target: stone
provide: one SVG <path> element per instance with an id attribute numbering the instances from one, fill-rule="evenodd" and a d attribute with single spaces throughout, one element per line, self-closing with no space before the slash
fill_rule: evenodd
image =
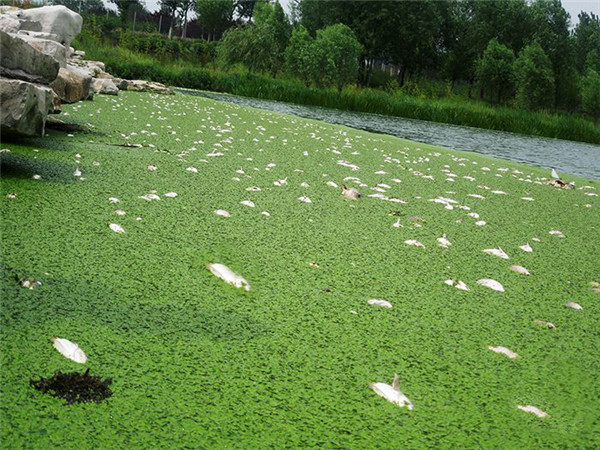
<path id="1" fill-rule="evenodd" d="M 61 5 L 56 6 L 47 6 L 22 10 L 15 13 L 15 16 L 20 19 L 40 23 L 41 29 L 32 31 L 41 31 L 59 36 L 59 42 L 68 48 L 73 40 L 81 31 L 83 20 L 80 15 Z M 20 29 L 28 29 L 22 25 Z"/>
<path id="2" fill-rule="evenodd" d="M 150 92 L 169 95 L 174 94 L 173 89 L 164 85 L 160 83 L 147 81 L 143 80 L 127 80 L 127 90 L 133 91 L 144 92 Z"/>
<path id="3" fill-rule="evenodd" d="M 91 89 L 92 77 L 86 72 L 76 67 L 69 65 L 65 68 L 60 68 L 57 79 L 50 85 L 58 95 L 63 103 L 73 103 L 79 101 L 88 99 L 92 93 Z"/>
<path id="4" fill-rule="evenodd" d="M 38 85 L 21 80 L 8 79 L 0 77 L 0 104 L 2 104 L 2 108 L 0 108 L 0 132 L 4 135 L 17 134 L 31 136 L 43 136 L 45 124 L 48 112 L 52 107 L 52 91 L 48 86 Z"/>
<path id="5" fill-rule="evenodd" d="M 95 78 L 92 82 L 93 89 L 95 93 L 109 95 L 118 95 L 119 89 L 111 79 L 105 78 Z"/>
<path id="6" fill-rule="evenodd" d="M 7 14 L 0 14 L 0 30 L 1 30 L 7 33 L 11 33 L 16 34 L 20 29 L 20 21 L 15 17 L 11 15 Z"/>
<path id="7" fill-rule="evenodd" d="M 67 62 L 66 48 L 61 44 L 53 40 L 38 37 L 30 35 L 29 32 L 21 32 L 16 36 L 19 38 L 26 41 L 30 45 L 42 53 L 51 56 L 59 63 L 59 67 L 66 68 Z M 39 33 L 44 35 L 47 33 Z"/>
<path id="8" fill-rule="evenodd" d="M 59 68 L 59 63 L 52 56 L 44 54 L 24 40 L 0 30 L 0 76 L 19 79 L 36 83 L 48 84 L 55 80 L 57 76 Z"/>

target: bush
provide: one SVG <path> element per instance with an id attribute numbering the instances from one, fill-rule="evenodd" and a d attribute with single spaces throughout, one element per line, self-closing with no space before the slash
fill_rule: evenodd
<path id="1" fill-rule="evenodd" d="M 535 110 L 542 109 L 549 109 L 553 107 L 555 98 L 555 83 L 551 61 L 537 41 L 533 44 L 529 45 L 524 48 L 515 63 L 515 74 L 517 82 L 517 91 L 516 102 L 518 106 L 522 108 Z"/>

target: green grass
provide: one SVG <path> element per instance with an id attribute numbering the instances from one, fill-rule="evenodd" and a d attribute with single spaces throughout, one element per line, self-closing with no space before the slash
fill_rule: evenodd
<path id="1" fill-rule="evenodd" d="M 83 46 L 88 53 L 88 57 L 104 61 L 108 71 L 118 77 L 147 79 L 181 87 L 229 93 L 244 96 L 353 111 L 367 112 L 496 130 L 600 144 L 600 126 L 580 116 L 561 113 L 537 112 L 498 106 L 493 107 L 485 103 L 454 97 L 436 99 L 406 95 L 399 91 L 394 95 L 381 90 L 349 87 L 341 93 L 334 89 L 321 89 L 306 86 L 292 80 L 278 79 L 254 74 L 221 72 L 180 61 L 176 63 L 161 62 L 151 57 L 120 48 L 89 44 Z"/>
<path id="2" fill-rule="evenodd" d="M 599 278 L 599 208 L 598 182 L 566 177 L 594 189 L 559 190 L 536 182 L 547 171 L 503 161 L 196 97 L 122 93 L 119 98 L 97 96 L 93 101 L 65 107 L 67 120 L 95 126 L 90 134 L 50 131 L 45 138 L 3 144 L 3 181 L 1 189 L 3 262 L 1 318 L 2 448 L 409 448 L 592 448 L 600 438 L 597 410 L 600 393 L 599 297 L 588 283 Z M 103 403 L 71 405 L 33 390 L 28 381 L 60 371 L 84 371 L 87 366 L 93 375 L 113 378 L 114 395 Z M 367 197 L 369 187 L 360 188 L 366 196 L 355 203 L 344 199 L 326 181 L 342 182 L 351 175 L 368 185 L 389 183 L 388 194 L 407 201 L 405 205 Z M 401 377 L 401 389 L 416 406 L 412 412 L 389 403 L 368 389 L 371 381 L 391 382 L 395 372 Z M 225 263 L 253 284 L 250 293 L 227 285 L 203 268 L 208 261 Z M 49 343 L 51 335 L 76 341 L 90 358 L 85 367 L 65 359 Z M 484 276 L 500 281 L 507 291 L 501 294 L 475 284 Z M 428 201 L 437 196 L 450 197 L 472 210 L 453 209 Z M 516 409 L 518 404 L 533 404 L 550 415 L 544 420 Z M 491 345 L 506 346 L 521 355 L 514 361 L 486 349 Z M 20 287 L 15 278 L 34 277 L 44 284 L 34 292 Z M 512 257 L 508 261 L 484 254 L 481 250 L 500 246 Z M 448 277 L 464 280 L 471 290 L 466 293 L 443 284 Z M 368 306 L 368 298 L 385 298 L 395 306 L 391 310 Z M 509 271 L 510 264 L 522 264 L 533 273 L 528 277 Z M 137 197 L 155 189 L 162 200 L 149 203 Z M 467 212 L 478 212 L 488 225 L 477 227 Z M 453 244 L 448 250 L 435 245 L 444 232 Z M 537 328 L 535 318 L 555 323 L 557 330 Z M 336 163 L 343 159 L 361 167 L 355 172 Z M 419 239 L 425 249 L 404 245 L 406 239 Z M 567 300 L 582 304 L 582 312 L 564 307 Z M 117 235 L 108 224 L 119 223 L 127 233 Z M 409 216 L 424 218 L 423 227 L 412 226 Z M 233 215 L 226 220 L 212 211 L 223 208 Z M 535 248 L 532 254 L 518 250 L 527 241 Z M 273 181 L 288 177 L 288 186 L 274 187 Z M 445 168 L 457 175 L 455 182 L 446 181 Z M 312 205 L 297 201 L 302 193 L 312 198 Z M 563 231 L 565 239 L 548 234 L 553 228 Z M 244 199 L 254 200 L 256 209 L 239 204 Z M 142 148 L 118 147 L 125 143 L 140 143 Z M 78 166 L 85 181 L 71 175 Z M 162 196 L 174 190 L 176 199 Z M 223 157 L 206 157 L 217 150 Z M 432 174 L 434 181 L 416 174 Z M 495 188 L 509 195 L 491 194 Z M 403 228 L 391 226 L 399 218 Z"/>

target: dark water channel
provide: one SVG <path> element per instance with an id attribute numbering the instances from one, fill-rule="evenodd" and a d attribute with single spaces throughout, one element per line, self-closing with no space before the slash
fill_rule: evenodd
<path id="1" fill-rule="evenodd" d="M 179 89 L 181 93 L 209 98 L 238 104 L 342 125 L 367 131 L 387 134 L 416 141 L 443 146 L 457 150 L 472 151 L 492 156 L 529 164 L 550 168 L 591 179 L 600 180 L 600 145 L 589 144 L 572 141 L 534 137 L 506 132 L 479 129 L 470 127 L 446 124 L 368 113 L 343 111 L 320 107 L 300 105 L 276 101 L 257 99 L 217 93 Z"/>

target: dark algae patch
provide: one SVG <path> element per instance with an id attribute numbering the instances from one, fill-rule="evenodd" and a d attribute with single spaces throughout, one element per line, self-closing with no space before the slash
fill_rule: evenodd
<path id="1" fill-rule="evenodd" d="M 110 386 L 113 381 L 110 377 L 103 379 L 100 377 L 89 375 L 90 369 L 88 368 L 83 374 L 76 372 L 67 373 L 57 372 L 54 376 L 30 381 L 31 386 L 43 393 L 66 400 L 66 404 L 70 404 L 90 402 L 100 402 L 112 396 Z"/>
<path id="2" fill-rule="evenodd" d="M 600 438 L 598 418 L 600 392 L 599 289 L 600 183 L 558 173 L 573 189 L 548 186 L 548 170 L 192 96 L 121 92 L 118 97 L 96 96 L 94 101 L 64 106 L 66 122 L 93 124 L 93 132 L 50 130 L 45 138 L 3 143 L 0 195 L 2 254 L 0 269 L 0 440 L 2 448 L 207 448 L 211 449 L 310 448 L 390 449 L 403 448 L 595 448 Z M 414 406 L 413 411 L 390 402 L 368 387 L 373 383 L 390 383 L 398 373 L 400 391 Z M 84 367 L 53 347 L 49 335 L 75 343 L 88 358 Z M 252 285 L 249 291 L 224 282 L 205 266 L 221 263 Z M 482 279 L 494 279 L 505 288 L 501 293 L 477 283 Z M 355 200 L 342 197 L 342 184 L 363 194 Z M 518 355 L 513 359 L 488 348 L 505 348 Z M 483 252 L 501 248 L 509 260 Z M 367 303 L 373 299 L 388 301 L 392 309 Z M 470 290 L 461 290 L 447 280 L 461 280 Z M 516 273 L 510 266 L 523 266 L 531 275 Z M 64 401 L 50 396 L 56 392 L 66 392 Z M 111 389 L 109 401 L 95 402 Z M 91 400 L 65 407 L 65 401 Z M 444 234 L 451 246 L 438 245 Z M 567 302 L 577 303 L 582 309 L 566 307 Z M 36 392 L 29 380 L 48 393 Z M 534 406 L 548 415 L 537 417 Z"/>

